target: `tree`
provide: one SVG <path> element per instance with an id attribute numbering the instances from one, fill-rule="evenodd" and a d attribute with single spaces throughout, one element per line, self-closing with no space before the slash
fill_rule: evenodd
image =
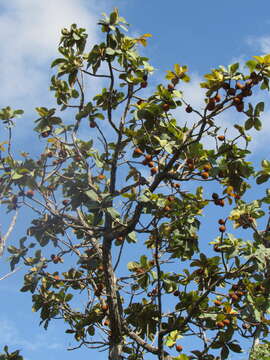
<path id="1" fill-rule="evenodd" d="M 37 107 L 38 118 L 34 129 L 44 147 L 38 159 L 22 152 L 23 160 L 17 160 L 12 150 L 12 128 L 23 110 L 1 109 L 0 118 L 8 131 L 7 141 L 1 145 L 1 201 L 12 214 L 28 207 L 33 213 L 32 223 L 18 243 L 8 247 L 12 271 L 21 260 L 28 269 L 21 291 L 32 293 L 33 307 L 40 315 L 45 330 L 52 319 L 63 319 L 67 325 L 67 331 L 81 347 L 108 349 L 108 359 L 144 359 L 147 353 L 159 359 L 204 360 L 227 359 L 230 352 L 241 353 L 241 338 L 253 339 L 253 351 L 264 351 L 269 345 L 261 342 L 267 337 L 269 325 L 269 262 L 270 218 L 265 214 L 270 200 L 270 189 L 261 198 L 255 199 L 255 189 L 270 179 L 270 162 L 263 159 L 261 169 L 256 169 L 248 159 L 251 140 L 249 129 L 261 130 L 260 116 L 264 110 L 264 102 L 253 104 L 252 94 L 269 89 L 270 55 L 256 56 L 246 63 L 245 71 L 240 70 L 238 63 L 212 70 L 201 85 L 205 92 L 205 106 L 200 110 L 187 103 L 180 84 L 189 81 L 188 67 L 177 64 L 166 75 L 167 83 L 158 85 L 152 93 L 148 87 L 148 80 L 154 69 L 136 50 L 141 45 L 146 46 L 149 33 L 135 39 L 126 35 L 126 22 L 115 10 L 98 23 L 105 37 L 103 42 L 86 51 L 87 37 L 85 30 L 74 24 L 69 29 L 63 28 L 59 48 L 60 55 L 51 65 L 58 70 L 51 80 L 50 90 L 54 92 L 60 113 L 55 108 Z M 199 235 L 202 215 L 214 207 L 217 214 L 217 238 L 208 244 Z M 231 135 L 226 135 L 218 116 L 228 111 L 238 115 Z M 89 102 L 86 86 L 89 79 L 102 88 Z M 77 297 L 85 299 L 86 306 L 78 309 Z M 251 188 L 253 198 L 248 202 L 246 191 Z M 233 224 L 235 235 L 226 231 Z M 178 120 L 180 108 L 186 109 Z M 242 239 L 252 235 L 253 241 Z M 186 338 L 195 340 L 187 345 Z"/>

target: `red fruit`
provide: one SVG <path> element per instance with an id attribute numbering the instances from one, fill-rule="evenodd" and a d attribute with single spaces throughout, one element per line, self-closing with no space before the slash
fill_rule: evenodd
<path id="1" fill-rule="evenodd" d="M 214 110 L 216 105 L 215 106 L 215 102 L 210 102 L 208 103 L 206 108 L 208 108 L 206 109 L 210 111 Z"/>
<path id="2" fill-rule="evenodd" d="M 135 154 L 138 155 L 142 155 L 143 153 L 143 152 L 140 148 L 136 148 L 134 151 Z"/>
<path id="3" fill-rule="evenodd" d="M 34 195 L 34 191 L 33 190 L 29 190 L 26 192 L 26 196 L 30 198 L 32 198 Z"/>
<path id="4" fill-rule="evenodd" d="M 222 304 L 223 303 L 219 300 L 215 300 L 214 303 L 216 306 L 221 306 Z"/>
<path id="5" fill-rule="evenodd" d="M 228 326 L 229 324 L 230 326 L 231 321 L 229 319 L 225 319 L 224 318 L 223 323 Z"/>
<path id="6" fill-rule="evenodd" d="M 105 175 L 101 174 L 99 174 L 98 177 L 99 180 L 104 180 L 105 179 Z"/>
<path id="7" fill-rule="evenodd" d="M 174 196 L 168 196 L 167 200 L 170 202 L 174 201 L 175 200 Z"/>
<path id="8" fill-rule="evenodd" d="M 234 105 L 238 105 L 238 104 L 242 103 L 242 99 L 238 96 L 236 96 L 233 100 Z"/>
<path id="9" fill-rule="evenodd" d="M 221 321 L 217 322 L 216 321 L 216 325 L 218 328 L 222 328 L 226 325 Z"/>
<path id="10" fill-rule="evenodd" d="M 219 227 L 219 231 L 223 233 L 226 231 L 226 227 L 223 225 L 222 225 Z"/>
<path id="11" fill-rule="evenodd" d="M 235 95 L 236 91 L 237 90 L 233 88 L 229 88 L 227 91 L 228 95 Z"/>
<path id="12" fill-rule="evenodd" d="M 228 90 L 230 87 L 231 86 L 227 83 L 223 83 L 222 88 L 226 90 Z"/>
<path id="13" fill-rule="evenodd" d="M 187 113 L 191 113 L 193 110 L 191 106 L 189 105 L 188 105 L 185 110 Z"/>
<path id="14" fill-rule="evenodd" d="M 174 85 L 172 84 L 168 84 L 168 86 L 167 87 L 170 92 L 174 90 Z"/>
<path id="15" fill-rule="evenodd" d="M 147 154 L 146 156 L 145 154 L 145 160 L 148 162 L 152 161 L 152 155 Z"/>
<path id="16" fill-rule="evenodd" d="M 218 222 L 220 225 L 224 225 L 225 224 L 225 220 L 223 219 L 219 219 Z"/>
<path id="17" fill-rule="evenodd" d="M 104 312 L 106 312 L 107 311 L 109 307 L 108 304 L 102 304 L 102 306 L 101 307 Z"/>
<path id="18" fill-rule="evenodd" d="M 238 104 L 237 103 L 236 108 L 238 112 L 242 112 L 244 109 L 244 103 L 242 102 Z"/>
<path id="19" fill-rule="evenodd" d="M 124 239 L 124 237 L 122 236 L 118 236 L 116 239 L 117 241 L 122 242 Z"/>
<path id="20" fill-rule="evenodd" d="M 155 167 L 154 166 L 154 162 L 153 161 L 149 161 L 151 162 L 148 162 L 148 166 L 151 168 Z"/>
<path id="21" fill-rule="evenodd" d="M 158 172 L 158 168 L 154 167 L 152 167 L 151 170 L 151 174 L 153 175 L 157 173 Z"/>
<path id="22" fill-rule="evenodd" d="M 164 208 L 164 212 L 165 210 L 167 212 L 172 210 L 170 206 L 166 205 Z"/>
<path id="23" fill-rule="evenodd" d="M 218 140 L 223 141 L 225 140 L 225 136 L 224 135 L 220 135 L 216 138 L 218 138 Z"/>
<path id="24" fill-rule="evenodd" d="M 141 82 L 140 86 L 141 84 L 141 88 L 146 88 L 148 85 L 147 81 L 142 81 L 144 82 Z"/>
<path id="25" fill-rule="evenodd" d="M 221 96 L 222 95 L 218 94 L 214 97 L 215 101 L 216 102 L 220 102 L 221 100 Z"/>
<path id="26" fill-rule="evenodd" d="M 237 88 L 235 89 L 240 89 L 241 90 L 245 88 L 245 85 L 238 82 L 237 82 L 235 86 Z"/>
<path id="27" fill-rule="evenodd" d="M 167 103 L 164 103 L 162 107 L 165 112 L 169 111 L 170 107 L 171 106 Z"/>
<path id="28" fill-rule="evenodd" d="M 214 203 L 219 206 L 224 207 L 225 203 L 224 199 L 219 199 Z"/>
<path id="29" fill-rule="evenodd" d="M 209 173 L 205 171 L 200 174 L 203 179 L 208 179 L 209 177 Z"/>
<path id="30" fill-rule="evenodd" d="M 211 165 L 209 164 L 207 164 L 203 166 L 203 169 L 207 172 L 211 169 Z"/>
<path id="31" fill-rule="evenodd" d="M 92 128 L 95 128 L 96 126 L 96 125 L 95 121 L 90 121 L 89 125 L 91 129 Z"/>
<path id="32" fill-rule="evenodd" d="M 183 348 L 181 345 L 176 345 L 176 347 L 175 347 L 177 352 L 182 352 Z"/>

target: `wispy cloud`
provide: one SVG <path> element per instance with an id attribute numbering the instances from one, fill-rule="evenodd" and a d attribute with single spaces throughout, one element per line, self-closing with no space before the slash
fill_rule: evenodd
<path id="1" fill-rule="evenodd" d="M 261 53 L 266 54 L 270 53 L 270 35 L 263 35 L 265 36 L 257 37 L 248 37 L 247 40 L 247 44 L 253 48 Z"/>
<path id="2" fill-rule="evenodd" d="M 57 54 L 57 48 L 61 28 L 68 27 L 73 23 L 77 24 L 88 29 L 89 37 L 89 43 L 92 44 L 97 38 L 96 25 L 99 14 L 95 10 L 91 10 L 85 1 L 81 0 L 74 1 L 70 0 L 60 0 L 56 1 L 52 0 L 41 1 L 31 0 L 27 1 L 21 0 L 15 0 L 1 4 L 0 33 L 1 51 L 2 55 L 0 59 L 1 97 L 1 105 L 14 104 L 33 107 L 40 99 L 44 99 L 44 94 L 48 94 L 49 79 L 50 75 L 47 69 L 51 61 Z"/>
<path id="3" fill-rule="evenodd" d="M 4 346 L 6 344 L 11 347 L 15 347 L 30 351 L 37 351 L 43 349 L 53 350 L 63 348 L 64 345 L 52 340 L 49 336 L 43 333 L 31 337 L 31 340 L 29 340 L 30 337 L 28 333 L 27 338 L 23 336 L 23 333 L 18 330 L 18 326 L 13 322 L 9 320 L 2 319 L 0 322 L 0 334 L 1 342 Z"/>

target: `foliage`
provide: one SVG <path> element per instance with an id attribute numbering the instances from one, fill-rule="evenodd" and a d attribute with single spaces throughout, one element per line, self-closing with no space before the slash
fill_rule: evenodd
<path id="1" fill-rule="evenodd" d="M 126 35 L 127 22 L 115 10 L 99 22 L 105 40 L 86 51 L 87 33 L 74 24 L 68 29 L 63 29 L 59 47 L 60 56 L 51 63 L 56 72 L 50 82 L 59 108 L 38 107 L 34 130 L 45 148 L 37 159 L 23 152 L 19 161 L 12 152 L 12 129 L 22 112 L 6 107 L 0 111 L 0 118 L 8 133 L 7 141 L 1 145 L 1 201 L 12 214 L 29 207 L 34 214 L 31 225 L 19 242 L 8 247 L 11 270 L 21 261 L 28 268 L 21 291 L 32 293 L 33 311 L 39 312 L 42 324 L 46 329 L 52 319 L 63 319 L 67 325 L 67 332 L 79 346 L 84 345 L 90 348 L 109 349 L 109 359 L 143 359 L 148 352 L 160 359 L 201 360 L 227 359 L 230 353 L 241 353 L 240 338 L 258 339 L 267 337 L 270 322 L 269 281 L 270 230 L 267 209 L 270 199 L 270 189 L 260 198 L 246 201 L 246 193 L 255 177 L 258 187 L 270 178 L 270 161 L 262 160 L 262 169 L 255 169 L 249 159 L 250 129 L 261 130 L 261 115 L 264 110 L 264 102 L 252 103 L 252 96 L 255 91 L 269 90 L 270 56 L 256 56 L 246 63 L 246 70 L 242 73 L 238 63 L 212 70 L 201 85 L 205 92 L 205 103 L 202 109 L 196 109 L 187 103 L 181 88 L 189 79 L 187 66 L 177 64 L 166 74 L 167 84 L 159 84 L 153 92 L 147 83 L 154 70 L 147 58 L 139 54 L 138 47 L 147 45 L 148 33 L 134 39 Z M 203 216 L 210 207 L 223 214 L 217 225 L 217 237 L 208 246 L 199 232 Z M 225 111 L 237 115 L 231 136 L 224 131 L 220 117 Z M 87 90 L 89 83 L 100 89 L 90 101 Z M 241 229 L 244 238 L 239 237 L 239 232 L 227 233 L 230 224 Z M 186 339 L 196 338 L 187 345 Z M 253 242 L 246 239 L 253 235 Z"/>

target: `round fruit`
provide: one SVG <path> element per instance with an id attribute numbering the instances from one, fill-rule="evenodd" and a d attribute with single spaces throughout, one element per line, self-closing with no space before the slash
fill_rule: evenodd
<path id="1" fill-rule="evenodd" d="M 236 91 L 237 90 L 233 88 L 229 88 L 227 91 L 228 95 L 235 95 Z"/>
<path id="2" fill-rule="evenodd" d="M 238 89 L 241 90 L 245 88 L 245 85 L 238 82 L 237 82 L 235 86 L 237 90 Z"/>
<path id="3" fill-rule="evenodd" d="M 221 306 L 222 304 L 223 303 L 219 300 L 215 300 L 214 303 L 216 306 Z"/>
<path id="4" fill-rule="evenodd" d="M 219 227 L 219 231 L 223 233 L 226 231 L 226 227 L 223 225 L 222 225 Z"/>
<path id="5" fill-rule="evenodd" d="M 122 236 L 118 236 L 116 239 L 117 241 L 122 242 L 124 239 L 124 237 Z"/>
<path id="6" fill-rule="evenodd" d="M 158 172 L 158 168 L 154 167 L 152 167 L 151 170 L 151 174 L 153 175 L 157 173 Z"/>
<path id="7" fill-rule="evenodd" d="M 181 294 L 180 293 L 177 289 L 176 291 L 174 291 L 173 295 L 177 297 Z"/>
<path id="8" fill-rule="evenodd" d="M 177 78 L 173 78 L 171 81 L 173 85 L 177 85 L 179 83 L 179 79 Z"/>
<path id="9" fill-rule="evenodd" d="M 170 206 L 166 205 L 164 208 L 164 212 L 165 210 L 167 212 L 172 210 Z"/>
<path id="10" fill-rule="evenodd" d="M 146 88 L 148 85 L 147 81 L 142 81 L 144 82 L 141 82 L 140 86 L 141 84 L 141 88 Z"/>
<path id="11" fill-rule="evenodd" d="M 33 190 L 29 190 L 26 192 L 26 196 L 30 198 L 32 198 L 34 195 L 34 191 Z"/>
<path id="12" fill-rule="evenodd" d="M 219 206 L 224 207 L 225 203 L 224 199 L 219 199 L 214 203 Z"/>
<path id="13" fill-rule="evenodd" d="M 168 196 L 167 200 L 170 202 L 174 201 L 175 200 L 174 196 Z"/>
<path id="14" fill-rule="evenodd" d="M 153 161 L 149 161 L 151 162 L 148 162 L 148 166 L 151 168 L 155 167 L 154 166 L 154 162 Z"/>
<path id="15" fill-rule="evenodd" d="M 96 125 L 95 121 L 90 121 L 89 125 L 91 129 L 92 128 L 95 128 L 96 126 Z"/>
<path id="16" fill-rule="evenodd" d="M 191 113 L 193 110 L 191 106 L 189 105 L 188 105 L 185 110 L 187 113 Z"/>
<path id="17" fill-rule="evenodd" d="M 214 98 L 216 102 L 220 102 L 221 100 L 221 95 L 219 94 L 217 94 Z"/>
<path id="18" fill-rule="evenodd" d="M 143 153 L 143 151 L 139 148 L 135 148 L 134 153 L 137 155 L 142 155 Z"/>
<path id="19" fill-rule="evenodd" d="M 233 301 L 238 301 L 239 299 L 239 297 L 235 294 L 237 293 L 231 292 L 230 291 L 229 296 Z"/>
<path id="20" fill-rule="evenodd" d="M 216 321 L 216 325 L 218 328 L 222 328 L 226 325 L 221 321 L 217 322 Z"/>
<path id="21" fill-rule="evenodd" d="M 102 304 L 101 309 L 102 307 L 102 310 L 106 312 L 107 311 L 109 307 L 108 304 Z"/>
<path id="22" fill-rule="evenodd" d="M 203 166 L 203 169 L 207 172 L 211 169 L 211 165 L 209 164 L 207 164 Z"/>
<path id="23" fill-rule="evenodd" d="M 225 140 L 225 136 L 223 135 L 219 135 L 218 138 L 218 140 L 223 141 Z"/>
<path id="24" fill-rule="evenodd" d="M 212 193 L 212 199 L 215 200 L 219 199 L 219 195 L 216 193 Z"/>
<path id="25" fill-rule="evenodd" d="M 62 201 L 62 204 L 65 206 L 67 206 L 69 202 L 70 201 L 66 199 Z"/>
<path id="26" fill-rule="evenodd" d="M 208 103 L 206 109 L 207 107 L 207 110 L 211 111 L 215 109 L 215 102 L 210 102 Z"/>
<path id="27" fill-rule="evenodd" d="M 148 162 L 152 161 L 152 155 L 147 154 L 146 156 L 145 154 L 145 160 Z"/>
<path id="28" fill-rule="evenodd" d="M 233 99 L 233 103 L 236 105 L 240 104 L 242 101 L 242 99 L 238 96 L 237 96 Z"/>
<path id="29" fill-rule="evenodd" d="M 105 179 L 105 175 L 101 174 L 99 174 L 98 177 L 99 180 L 104 180 Z"/>
<path id="30" fill-rule="evenodd" d="M 164 103 L 162 107 L 165 112 L 169 111 L 170 107 L 171 106 L 167 103 Z"/>
<path id="31" fill-rule="evenodd" d="M 174 85 L 172 84 L 168 84 L 167 88 L 168 88 L 169 91 L 173 91 L 174 89 Z"/>
<path id="32" fill-rule="evenodd" d="M 176 183 L 174 183 L 173 186 L 178 189 L 180 188 L 180 184 Z"/>
<path id="33" fill-rule="evenodd" d="M 203 179 L 208 179 L 209 177 L 209 173 L 205 171 L 200 174 Z"/>
<path id="34" fill-rule="evenodd" d="M 218 222 L 220 225 L 224 225 L 225 224 L 225 220 L 223 219 L 219 219 Z"/>
<path id="35" fill-rule="evenodd" d="M 177 352 L 182 352 L 183 348 L 181 345 L 176 345 L 176 347 L 175 347 Z"/>
<path id="36" fill-rule="evenodd" d="M 240 103 L 236 105 L 236 108 L 238 112 L 242 112 L 244 109 L 244 104 L 245 103 L 241 102 Z"/>
<path id="37" fill-rule="evenodd" d="M 225 325 L 229 326 L 231 322 L 229 319 L 224 319 L 223 322 Z"/>

